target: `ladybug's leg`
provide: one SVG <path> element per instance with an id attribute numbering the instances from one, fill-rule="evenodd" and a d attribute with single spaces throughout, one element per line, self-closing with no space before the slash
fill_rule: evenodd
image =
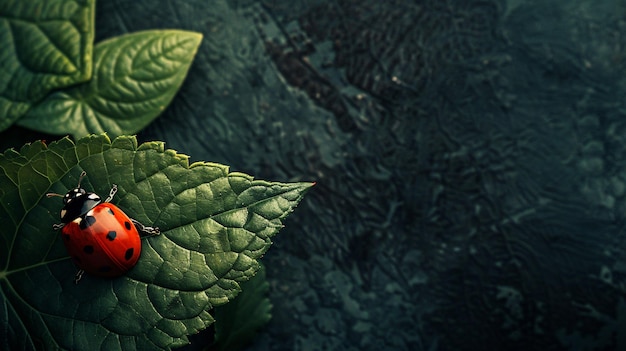
<path id="1" fill-rule="evenodd" d="M 131 220 L 137 229 L 141 236 L 152 236 L 159 235 L 161 230 L 157 227 L 152 227 L 146 226 L 142 224 L 136 220 L 131 218 Z"/>
<path id="2" fill-rule="evenodd" d="M 80 269 L 80 271 L 79 269 L 75 275 L 74 282 L 76 284 L 80 283 L 79 282 L 82 278 L 85 272 L 84 270 Z"/>
<path id="3" fill-rule="evenodd" d="M 118 190 L 117 185 L 115 184 L 113 184 L 108 197 L 106 198 L 104 202 L 108 202 L 112 201 L 112 200 L 114 196 Z"/>
<path id="4" fill-rule="evenodd" d="M 65 225 L 65 223 L 60 223 L 58 224 L 53 224 L 53 230 L 58 230 L 62 229 Z"/>

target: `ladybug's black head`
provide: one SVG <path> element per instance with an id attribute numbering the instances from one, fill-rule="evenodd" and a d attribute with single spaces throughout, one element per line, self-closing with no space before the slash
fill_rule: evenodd
<path id="1" fill-rule="evenodd" d="M 83 196 L 87 193 L 85 189 L 79 187 L 71 190 L 67 192 L 63 198 L 63 201 L 66 206 L 69 202 L 70 202 Z"/>
<path id="2" fill-rule="evenodd" d="M 61 221 L 64 223 L 68 223 L 84 215 L 96 206 L 102 202 L 101 197 L 92 192 L 88 192 L 80 186 L 80 182 L 81 182 L 86 173 L 82 171 L 77 187 L 67 192 L 64 196 L 59 194 L 47 194 L 48 197 L 53 196 L 62 196 L 64 205 L 60 212 Z"/>
<path id="3" fill-rule="evenodd" d="M 60 213 L 62 223 L 68 223 L 79 217 L 84 216 L 89 211 L 102 202 L 101 197 L 92 192 L 86 192 L 84 188 L 77 187 L 67 192 L 63 198 L 64 206 Z"/>

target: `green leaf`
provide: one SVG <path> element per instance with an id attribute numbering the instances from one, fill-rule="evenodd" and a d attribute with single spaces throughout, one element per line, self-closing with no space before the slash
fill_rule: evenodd
<path id="1" fill-rule="evenodd" d="M 0 2 L 0 78 L 0 131 L 6 129 L 27 111 L 31 105 L 45 97 L 51 90 L 86 81 L 91 76 L 94 27 L 95 0 L 5 0 Z"/>
<path id="2" fill-rule="evenodd" d="M 26 116 L 19 121 L 20 125 L 43 132 L 55 134 L 71 134 L 77 138 L 93 133 L 106 132 L 111 135 L 133 134 L 142 129 L 158 116 L 169 104 L 182 84 L 202 39 L 202 34 L 193 32 L 174 30 L 153 30 L 119 36 L 97 44 L 94 49 L 94 77 L 87 83 L 62 91 L 55 92 L 30 110 Z"/>
<path id="3" fill-rule="evenodd" d="M 187 335 L 197 332 L 214 322 L 209 310 L 234 298 L 240 290 L 239 283 L 251 278 L 259 268 L 258 260 L 270 246 L 272 237 L 283 227 L 282 221 L 295 207 L 312 183 L 274 183 L 258 180 L 241 173 L 230 173 L 225 165 L 202 162 L 189 165 L 187 156 L 165 149 L 162 142 L 151 142 L 138 145 L 134 137 L 118 137 L 112 141 L 105 135 L 85 137 L 74 143 L 67 137 L 47 146 L 40 141 L 24 146 L 19 152 L 11 149 L 0 155 L 0 220 L 3 224 L 0 235 L 0 327 L 0 349 L 143 350 L 166 349 L 187 343 Z M 163 234 L 144 239 L 141 256 L 136 266 L 124 276 L 114 279 L 87 276 L 77 285 L 73 284 L 74 267 L 57 232 L 52 230 L 52 224 L 58 222 L 62 202 L 57 198 L 45 198 L 47 192 L 64 193 L 75 186 L 82 170 L 88 173 L 81 185 L 102 195 L 107 194 L 113 183 L 120 188 L 113 202 L 129 215 L 143 223 L 160 227 Z"/>
<path id="4" fill-rule="evenodd" d="M 260 328 L 266 324 L 272 318 L 270 313 L 272 306 L 268 297 L 269 284 L 266 280 L 265 273 L 265 268 L 261 264 L 261 268 L 255 276 L 241 285 L 242 291 L 232 302 L 215 308 L 214 316 L 216 320 L 215 327 L 215 338 L 216 342 L 210 350 L 229 351 L 240 350 L 250 342 Z"/>

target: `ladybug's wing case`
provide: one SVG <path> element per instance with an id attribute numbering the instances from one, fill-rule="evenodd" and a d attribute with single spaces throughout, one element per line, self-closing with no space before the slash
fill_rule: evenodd
<path id="1" fill-rule="evenodd" d="M 141 240 L 138 232 L 129 217 L 113 204 L 107 203 L 101 203 L 95 207 L 84 216 L 66 224 L 62 229 L 63 240 L 68 252 L 78 267 L 93 275 L 112 277 L 121 275 L 134 266 L 139 258 L 141 249 Z"/>

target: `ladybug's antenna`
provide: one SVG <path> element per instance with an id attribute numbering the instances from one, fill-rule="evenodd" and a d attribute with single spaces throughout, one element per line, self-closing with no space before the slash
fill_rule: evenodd
<path id="1" fill-rule="evenodd" d="M 83 179 L 86 175 L 86 171 L 82 171 L 79 177 L 77 188 L 80 188 L 80 185 Z M 48 193 L 47 192 L 46 197 L 64 197 L 66 196 L 61 194 L 55 193 Z"/>
<path id="2" fill-rule="evenodd" d="M 79 177 L 79 179 L 78 183 L 77 188 L 80 188 L 80 185 L 84 177 L 86 176 L 86 172 L 84 171 L 82 171 Z"/>

